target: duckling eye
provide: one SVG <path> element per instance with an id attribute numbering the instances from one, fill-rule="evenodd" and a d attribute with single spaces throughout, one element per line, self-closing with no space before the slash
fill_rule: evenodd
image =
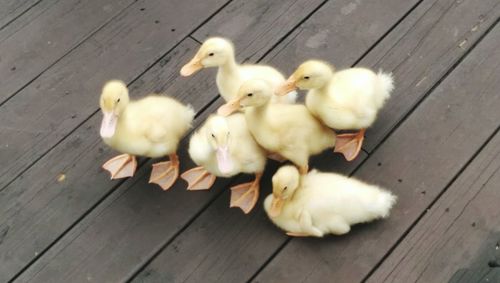
<path id="1" fill-rule="evenodd" d="M 305 80 L 309 80 L 311 78 L 308 76 L 304 76 L 304 77 Z"/>
<path id="2" fill-rule="evenodd" d="M 253 93 L 248 93 L 247 95 L 248 97 L 252 97 L 253 95 Z"/>
<path id="3" fill-rule="evenodd" d="M 286 191 L 288 187 L 286 185 L 283 189 L 283 191 Z"/>
<path id="4" fill-rule="evenodd" d="M 215 136 L 212 132 L 211 136 L 214 138 L 215 138 Z"/>
<path id="5" fill-rule="evenodd" d="M 117 100 L 117 103 L 119 103 L 121 99 L 119 97 Z"/>
<path id="6" fill-rule="evenodd" d="M 209 53 L 208 55 L 212 57 L 213 55 L 214 57 L 214 53 Z"/>

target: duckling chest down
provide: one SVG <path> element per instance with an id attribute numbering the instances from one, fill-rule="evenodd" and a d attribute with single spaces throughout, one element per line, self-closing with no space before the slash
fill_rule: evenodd
<path id="1" fill-rule="evenodd" d="M 322 173 L 315 170 L 302 177 L 301 185 L 291 199 L 285 201 L 281 213 L 275 217 L 270 217 L 271 221 L 284 230 L 297 235 L 321 237 L 329 233 L 339 235 L 349 233 L 351 225 L 388 217 L 390 211 L 397 198 L 389 192 L 376 186 L 367 184 L 355 179 L 332 173 Z M 274 195 L 269 195 L 263 203 L 268 212 Z"/>
<path id="2" fill-rule="evenodd" d="M 159 96 L 150 96 L 137 101 L 131 102 L 123 112 L 118 119 L 115 134 L 109 138 L 103 138 L 104 142 L 114 149 L 121 152 L 153 158 L 161 157 L 176 152 L 179 141 L 190 127 L 195 112 L 189 107 L 185 106 L 170 98 Z"/>

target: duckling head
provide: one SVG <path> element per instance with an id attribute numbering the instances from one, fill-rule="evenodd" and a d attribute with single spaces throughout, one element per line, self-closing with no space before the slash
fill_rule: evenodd
<path id="1" fill-rule="evenodd" d="M 223 105 L 218 109 L 218 113 L 223 116 L 227 116 L 243 107 L 258 107 L 267 104 L 270 100 L 273 94 L 273 90 L 271 85 L 267 82 L 263 80 L 253 79 L 244 82 L 240 87 L 237 94 L 236 98 L 230 101 Z"/>
<path id="2" fill-rule="evenodd" d="M 224 174 L 231 172 L 233 168 L 233 163 L 230 154 L 229 147 L 230 139 L 231 139 L 229 126 L 225 117 L 217 115 L 213 115 L 208 119 L 207 124 L 206 137 L 209 143 L 212 148 L 216 153 L 217 164 L 220 172 Z"/>
<path id="3" fill-rule="evenodd" d="M 333 76 L 334 68 L 328 64 L 324 62 L 316 60 L 310 60 L 301 64 L 295 71 L 288 79 L 287 81 L 277 88 L 276 93 L 278 95 L 284 95 L 298 88 L 302 90 L 317 89 L 326 86 Z"/>
<path id="4" fill-rule="evenodd" d="M 269 213 L 271 217 L 275 217 L 279 216 L 282 210 L 284 202 L 292 197 L 299 186 L 300 182 L 300 174 L 298 169 L 294 166 L 290 165 L 286 165 L 279 168 L 272 178 L 273 192 L 273 197 Z"/>
<path id="5" fill-rule="evenodd" d="M 203 43 L 194 57 L 187 64 L 183 66 L 180 72 L 181 76 L 189 76 L 195 73 L 203 68 L 212 67 L 217 67 L 225 64 L 229 61 L 234 59 L 234 49 L 233 44 L 228 40 L 223 38 L 215 37 L 208 39 Z"/>
<path id="6" fill-rule="evenodd" d="M 100 108 L 103 113 L 103 117 L 100 130 L 100 135 L 105 138 L 109 138 L 114 135 L 119 117 L 122 113 L 129 101 L 129 97 L 128 90 L 126 84 L 122 81 L 117 80 L 113 80 L 106 83 L 103 88 L 100 99 Z"/>

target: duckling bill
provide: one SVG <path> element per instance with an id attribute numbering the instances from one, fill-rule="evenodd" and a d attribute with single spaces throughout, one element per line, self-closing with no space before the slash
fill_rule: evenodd
<path id="1" fill-rule="evenodd" d="M 112 180 L 133 176 L 137 167 L 136 156 L 143 156 L 151 158 L 156 158 L 168 155 L 171 160 L 154 164 L 149 183 L 155 183 L 165 190 L 169 189 L 178 177 L 179 173 L 179 161 L 176 153 L 179 142 L 191 126 L 194 116 L 194 111 L 190 108 L 169 97 L 157 95 L 151 95 L 135 101 L 130 101 L 128 89 L 123 81 L 114 80 L 106 83 L 103 88 L 100 100 L 100 106 L 103 116 L 100 130 L 100 134 L 103 140 L 107 145 L 123 154 L 115 157 L 104 163 L 103 168 L 109 172 Z"/>

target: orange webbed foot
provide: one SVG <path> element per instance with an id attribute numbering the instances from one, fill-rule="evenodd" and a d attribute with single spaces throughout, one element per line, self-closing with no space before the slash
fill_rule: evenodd
<path id="1" fill-rule="evenodd" d="M 106 170 L 110 173 L 112 179 L 117 179 L 129 177 L 133 176 L 136 170 L 137 166 L 137 162 L 135 157 L 131 155 L 127 154 L 122 154 L 111 159 L 106 162 L 101 167 Z"/>
<path id="2" fill-rule="evenodd" d="M 238 207 L 243 210 L 244 213 L 247 214 L 252 210 L 257 202 L 259 196 L 260 182 L 261 174 L 258 174 L 253 182 L 246 183 L 231 187 L 231 196 L 230 207 Z"/>
<path id="3" fill-rule="evenodd" d="M 196 167 L 185 172 L 181 176 L 181 178 L 188 182 L 187 190 L 207 190 L 211 188 L 216 179 L 216 176 L 210 173 L 202 167 Z"/>
<path id="4" fill-rule="evenodd" d="M 334 152 L 342 153 L 347 161 L 351 161 L 355 159 L 358 155 L 361 150 L 361 148 L 364 138 L 364 134 L 365 130 L 362 130 L 357 133 L 340 134 L 336 136 L 336 143 L 335 147 Z"/>
<path id="5" fill-rule="evenodd" d="M 163 190 L 167 190 L 174 184 L 177 179 L 179 175 L 179 163 L 177 155 L 173 154 L 174 155 L 170 155 L 170 161 L 156 163 L 152 165 L 153 169 L 152 170 L 150 178 L 149 183 L 155 183 L 159 185 Z"/>

